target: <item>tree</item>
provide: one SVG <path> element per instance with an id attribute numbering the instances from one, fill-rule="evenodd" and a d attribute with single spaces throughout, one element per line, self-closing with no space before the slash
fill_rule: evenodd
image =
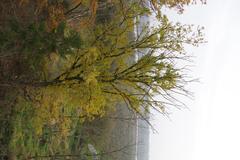
<path id="1" fill-rule="evenodd" d="M 205 4 L 206 4 L 206 0 L 150 0 L 151 5 L 152 3 L 153 8 L 159 12 L 160 11 L 162 6 L 164 6 L 171 9 L 172 8 L 176 9 L 178 12 L 179 13 L 183 13 L 184 9 L 184 7 L 191 4 L 195 4 L 200 1 L 200 3 Z"/>
<path id="2" fill-rule="evenodd" d="M 39 45 L 29 46 L 27 42 L 25 48 L 30 48 L 30 57 L 33 57 L 39 50 L 44 49 L 44 53 L 37 57 L 40 61 L 38 71 L 40 76 L 37 78 L 18 78 L 5 80 L 1 80 L 1 87 L 8 87 L 14 88 L 17 96 L 14 99 L 15 105 L 12 113 L 11 126 L 12 133 L 10 143 L 10 148 L 25 158 L 37 154 L 41 155 L 50 153 L 68 152 L 70 144 L 67 143 L 77 125 L 85 120 L 91 120 L 97 117 L 104 116 L 106 112 L 114 108 L 117 103 L 121 102 L 125 103 L 127 107 L 140 117 L 144 119 L 144 112 L 148 112 L 150 107 L 161 113 L 165 113 L 164 108 L 169 105 L 178 106 L 183 104 L 173 96 L 177 94 L 185 95 L 189 92 L 183 87 L 188 81 L 181 72 L 183 68 L 178 68 L 177 61 L 188 61 L 189 59 L 185 52 L 185 45 L 191 45 L 196 46 L 203 42 L 202 28 L 198 28 L 194 31 L 194 26 L 170 22 L 166 16 L 162 15 L 158 18 L 158 25 L 154 27 L 144 26 L 142 31 L 137 35 L 134 34 L 134 27 L 140 23 L 137 19 L 137 17 L 149 14 L 157 10 L 151 11 L 147 6 L 143 7 L 142 1 L 134 1 L 128 2 L 121 0 L 115 0 L 113 4 L 114 9 L 108 20 L 86 28 L 81 28 L 74 34 L 73 38 L 77 45 L 70 43 L 66 43 L 62 44 L 69 32 L 67 28 L 60 29 L 61 33 L 59 35 L 58 28 L 52 31 L 42 30 L 40 35 L 49 40 L 54 47 L 48 50 L 49 44 L 44 41 L 40 41 L 41 47 Z M 166 0 L 165 4 L 170 6 L 188 4 L 188 1 L 184 1 L 170 5 Z M 146 53 L 135 61 L 136 53 Z M 151 1 L 154 5 L 160 3 L 160 1 Z M 160 100 L 155 98 L 156 95 L 161 96 Z M 11 42 L 12 38 L 10 38 L 7 42 Z M 29 126 L 23 126 L 26 122 Z M 67 27 L 71 24 L 65 23 Z M 32 34 L 31 31 L 25 34 Z M 59 49 L 64 51 L 59 53 Z M 51 74 L 54 69 L 54 75 Z M 59 150 L 58 146 L 62 146 Z M 16 32 L 18 37 L 19 32 Z M 59 68 L 56 72 L 56 67 Z"/>
<path id="3" fill-rule="evenodd" d="M 201 28 L 197 28 L 196 32 L 192 32 L 192 26 L 189 25 L 173 24 L 164 16 L 159 20 L 159 26 L 154 28 L 145 28 L 137 37 L 133 38 L 131 34 L 133 31 L 133 27 L 139 22 L 134 22 L 133 18 L 142 14 L 146 14 L 146 12 L 139 12 L 135 2 L 126 7 L 121 7 L 115 17 L 112 23 L 99 25 L 90 30 L 88 37 L 91 37 L 85 50 L 77 53 L 77 57 L 69 69 L 54 79 L 56 85 L 66 82 L 72 84 L 85 82 L 100 89 L 99 92 L 103 95 L 112 95 L 111 97 L 121 98 L 137 112 L 139 111 L 137 106 L 141 105 L 154 106 L 163 106 L 163 102 L 153 101 L 154 94 L 159 94 L 168 99 L 170 95 L 166 92 L 177 89 L 184 91 L 181 85 L 177 84 L 186 82 L 175 65 L 175 59 L 187 60 L 188 57 L 184 55 L 184 45 L 189 44 L 195 46 L 204 41 L 203 40 Z M 137 49 L 140 53 L 146 51 L 147 48 L 147 54 L 135 62 L 129 62 L 129 59 L 135 55 Z M 144 100 L 142 96 L 148 96 L 151 100 Z M 107 102 L 110 101 L 103 97 Z M 77 69 L 78 72 L 74 73 Z"/>

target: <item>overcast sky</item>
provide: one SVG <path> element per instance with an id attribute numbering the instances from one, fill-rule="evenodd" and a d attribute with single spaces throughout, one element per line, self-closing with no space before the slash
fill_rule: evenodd
<path id="1" fill-rule="evenodd" d="M 158 134 L 151 133 L 150 138 L 150 160 L 240 160 L 239 150 L 240 146 L 240 52 L 240 0 L 208 0 L 207 6 L 192 6 L 187 9 L 184 15 L 178 16 L 170 13 L 172 19 L 185 23 L 197 24 L 205 26 L 206 39 L 209 42 L 194 50 L 189 50 L 190 53 L 194 53 L 196 66 L 193 70 L 193 75 L 200 78 L 201 83 L 191 85 L 192 91 L 195 91 L 195 100 L 187 102 L 190 110 L 174 111 L 171 116 L 171 120 L 165 118 L 161 116 L 155 116 L 153 122 L 155 127 L 158 131 Z"/>

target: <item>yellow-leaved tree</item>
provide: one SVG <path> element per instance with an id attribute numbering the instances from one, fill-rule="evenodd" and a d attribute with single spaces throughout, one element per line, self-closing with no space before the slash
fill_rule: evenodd
<path id="1" fill-rule="evenodd" d="M 0 42 L 2 42 L 1 51 L 15 51 L 27 67 L 27 71 L 31 71 L 31 74 L 19 75 L 11 79 L 0 79 L 0 87 L 11 88 L 16 96 L 9 99 L 14 102 L 9 124 L 10 128 L 9 149 L 20 159 L 52 158 L 60 156 L 61 157 L 72 155 L 71 147 L 74 143 L 74 136 L 79 124 L 85 121 L 104 116 L 109 110 L 113 110 L 117 103 L 122 102 L 137 115 L 144 119 L 144 113 L 151 108 L 165 114 L 165 107 L 169 105 L 177 106 L 182 104 L 173 96 L 177 94 L 187 95 L 188 91 L 184 87 L 188 82 L 177 62 L 181 60 L 188 61 L 189 57 L 185 52 L 185 45 L 198 46 L 203 40 L 202 28 L 184 24 L 170 22 L 166 16 L 162 15 L 157 19 L 158 23 L 154 27 L 142 26 L 141 33 L 135 34 L 135 28 L 140 25 L 139 17 L 149 15 L 157 11 L 160 12 L 160 7 L 164 5 L 170 8 L 175 7 L 180 9 L 189 4 L 191 0 L 173 1 L 151 0 L 153 8 L 142 3 L 144 1 L 126 1 L 122 0 L 104 1 L 88 1 L 84 0 L 77 3 L 72 9 L 65 11 L 66 17 L 60 24 L 51 31 L 38 24 L 20 27 L 16 24 L 0 33 Z M 93 14 L 95 23 L 86 27 L 72 27 L 73 19 L 82 20 L 75 16 L 90 15 L 89 11 Z M 3 46 L 14 46 L 8 49 Z M 156 99 L 156 95 L 162 97 Z"/>

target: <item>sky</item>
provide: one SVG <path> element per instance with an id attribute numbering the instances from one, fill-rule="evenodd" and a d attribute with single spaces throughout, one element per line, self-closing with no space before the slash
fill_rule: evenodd
<path id="1" fill-rule="evenodd" d="M 240 4 L 240 0 L 208 0 L 207 5 L 197 5 L 188 7 L 183 15 L 177 15 L 173 13 L 168 13 L 173 21 L 178 21 L 183 23 L 200 25 L 205 27 L 205 37 L 208 42 L 197 48 L 189 48 L 187 51 L 195 56 L 194 61 L 195 66 L 192 70 L 193 76 L 200 79 L 200 83 L 191 84 L 190 88 L 194 93 L 194 100 L 186 101 L 189 109 L 177 110 L 173 111 L 169 119 L 159 115 L 154 116 L 152 122 L 159 133 L 151 133 L 150 138 L 150 160 L 228 160 L 240 160 L 239 150 L 240 146 L 240 85 L 240 39 L 240 12 L 239 8 Z"/>

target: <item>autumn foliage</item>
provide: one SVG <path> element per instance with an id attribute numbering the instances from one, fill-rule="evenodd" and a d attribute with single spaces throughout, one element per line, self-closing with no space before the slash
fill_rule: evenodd
<path id="1" fill-rule="evenodd" d="M 8 119 L 7 123 L 1 122 L 8 126 L 9 130 L 2 129 L 0 138 L 3 139 L 4 135 L 8 134 L 7 150 L 12 152 L 19 159 L 35 159 L 49 155 L 51 156 L 59 154 L 66 155 L 73 154 L 72 146 L 76 145 L 74 137 L 77 132 L 78 127 L 87 121 L 102 117 L 107 113 L 114 111 L 116 104 L 123 103 L 137 116 L 144 119 L 144 114 L 149 112 L 150 108 L 167 115 L 167 106 L 181 107 L 182 103 L 177 100 L 173 95 L 188 95 L 189 93 L 184 87 L 190 80 L 186 78 L 182 71 L 185 70 L 177 65 L 178 60 L 185 62 L 189 60 L 185 50 L 186 45 L 197 46 L 204 41 L 201 27 L 172 22 L 164 15 L 160 15 L 161 7 L 175 8 L 182 13 L 184 6 L 194 2 L 187 0 L 149 0 L 152 6 L 145 6 L 142 2 L 117 0 L 109 1 L 88 0 L 62 1 L 36 0 L 38 1 L 19 0 L 15 5 L 21 8 L 34 7 L 37 20 L 30 20 L 25 23 L 19 20 L 23 17 L 17 17 L 4 25 L 7 27 L 0 27 L 0 58 L 17 57 L 18 64 L 24 67 L 23 71 L 13 77 L 10 72 L 0 79 L 0 87 L 11 92 L 4 94 L 6 103 L 11 105 L 9 111 L 1 115 L 1 119 Z M 136 34 L 136 26 L 140 25 L 139 17 L 157 13 L 158 24 L 152 28 L 146 23 L 140 32 Z M 160 99 L 155 98 L 160 95 Z"/>

